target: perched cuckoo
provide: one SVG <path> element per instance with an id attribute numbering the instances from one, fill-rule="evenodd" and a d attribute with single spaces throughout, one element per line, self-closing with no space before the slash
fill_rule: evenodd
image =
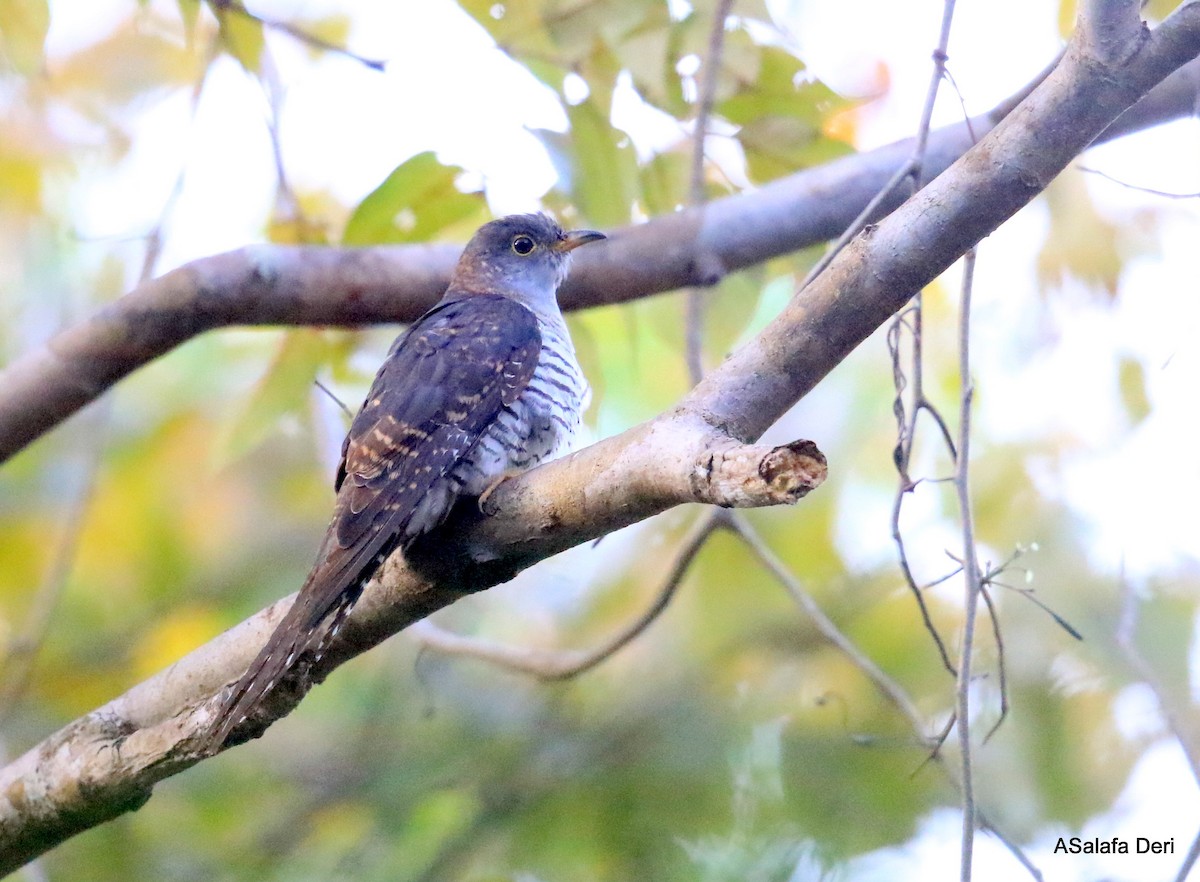
<path id="1" fill-rule="evenodd" d="M 441 524 L 458 497 L 483 495 L 507 475 L 546 460 L 566 448 L 579 424 L 588 389 L 556 299 L 574 248 L 605 237 L 596 231 L 565 232 L 545 215 L 519 215 L 494 220 L 478 230 L 462 254 L 442 300 L 396 338 L 346 436 L 335 484 L 337 495 L 333 515 L 315 563 L 293 605 L 251 665 L 223 699 L 206 740 L 211 750 L 219 747 L 238 724 L 252 713 L 288 671 L 301 661 L 316 662 L 387 555 Z"/>

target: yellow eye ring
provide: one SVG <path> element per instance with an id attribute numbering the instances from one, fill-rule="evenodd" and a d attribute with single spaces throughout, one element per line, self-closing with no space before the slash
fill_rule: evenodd
<path id="1" fill-rule="evenodd" d="M 536 244 L 532 238 L 527 235 L 517 235 L 512 241 L 512 250 L 516 253 L 523 256 L 531 253 L 536 248 Z"/>

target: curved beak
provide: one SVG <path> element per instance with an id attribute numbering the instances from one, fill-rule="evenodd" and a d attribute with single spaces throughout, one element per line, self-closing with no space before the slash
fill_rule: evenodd
<path id="1" fill-rule="evenodd" d="M 566 232 L 563 237 L 553 246 L 554 250 L 561 252 L 569 252 L 582 245 L 607 238 L 603 233 L 591 230 L 577 230 Z"/>

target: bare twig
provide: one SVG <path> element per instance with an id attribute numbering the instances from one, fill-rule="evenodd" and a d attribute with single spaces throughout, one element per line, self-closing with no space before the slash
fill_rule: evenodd
<path id="1" fill-rule="evenodd" d="M 690 204 L 695 208 L 701 207 L 707 201 L 705 183 L 705 145 L 720 72 L 726 22 L 732 6 L 732 0 L 718 0 L 713 16 L 707 54 L 700 83 L 694 128 L 689 193 Z M 691 383 L 698 384 L 704 373 L 703 358 L 705 289 L 693 286 L 686 293 L 685 338 L 685 356 Z M 712 273 L 715 279 L 721 273 Z"/>
<path id="2" fill-rule="evenodd" d="M 934 747 L 925 760 L 936 762 L 953 784 L 961 789 L 961 785 L 952 768 L 945 763 L 937 749 L 954 726 L 953 713 L 940 733 L 931 736 L 928 732 L 928 724 L 904 690 L 847 637 L 824 612 L 795 577 L 739 512 L 732 512 L 728 523 L 804 612 L 810 617 L 818 631 L 868 677 L 880 692 L 908 721 L 916 738 L 922 743 Z M 1041 873 L 1016 842 L 990 823 L 981 812 L 977 812 L 978 824 L 993 834 L 1037 880 L 1041 880 Z"/>
<path id="3" fill-rule="evenodd" d="M 934 71 L 928 88 L 912 150 L 907 160 L 875 195 L 812 268 L 802 283 L 801 288 L 806 286 L 825 269 L 837 254 L 875 217 L 881 206 L 897 192 L 906 180 L 910 180 L 914 190 L 920 189 L 926 179 L 925 160 L 928 145 L 932 115 L 941 81 L 945 74 L 950 27 L 952 22 L 955 0 L 945 0 L 938 44 L 933 51 Z"/>
<path id="4" fill-rule="evenodd" d="M 729 526 L 787 592 L 792 599 L 809 617 L 820 634 L 847 657 L 905 717 L 919 738 L 928 738 L 923 734 L 926 724 L 920 713 L 902 688 L 880 668 L 847 637 L 825 613 L 790 571 L 739 513 L 733 512 L 729 520 Z"/>
<path id="5" fill-rule="evenodd" d="M 309 224 L 303 216 L 300 204 L 290 183 L 283 157 L 283 149 L 280 127 L 285 97 L 285 91 L 269 47 L 263 46 L 260 80 L 267 102 L 266 125 L 276 174 L 275 213 L 292 224 L 302 233 L 308 230 Z"/>
<path id="6" fill-rule="evenodd" d="M 386 61 L 366 58 L 351 51 L 345 47 L 330 42 L 306 31 L 286 21 L 262 16 L 250 11 L 241 3 L 236 0 L 209 0 L 215 12 L 219 15 L 229 11 L 256 22 L 267 28 L 284 33 L 298 41 L 320 50 L 344 56 L 376 71 L 385 71 Z"/>
<path id="7" fill-rule="evenodd" d="M 931 619 L 925 600 L 911 567 L 900 522 L 905 498 L 917 486 L 910 474 L 911 458 L 917 435 L 917 423 L 922 412 L 929 414 L 939 429 L 953 462 L 957 457 L 957 449 L 948 425 L 938 409 L 925 395 L 923 367 L 923 294 L 918 290 L 909 309 L 892 322 L 888 335 L 896 393 L 893 408 L 897 421 L 898 438 L 894 457 L 900 479 L 891 514 L 891 535 L 896 546 L 902 574 L 917 603 L 924 625 L 934 642 L 945 668 L 953 675 L 957 673 L 944 641 Z M 925 156 L 928 148 L 932 115 L 941 83 L 946 76 L 949 37 L 954 11 L 954 0 L 945 0 L 937 47 L 933 53 L 934 66 L 920 118 L 912 155 L 905 167 L 916 188 L 921 187 L 926 171 Z M 901 339 L 905 330 L 909 332 L 911 349 L 908 371 L 904 370 Z M 905 408 L 904 395 L 908 391 L 912 406 Z M 968 128 L 969 133 L 974 137 L 973 129 Z"/>
<path id="8" fill-rule="evenodd" d="M 642 634 L 667 607 L 705 542 L 726 519 L 727 509 L 715 508 L 703 513 L 681 542 L 667 577 L 655 593 L 653 602 L 641 615 L 599 646 L 587 651 L 550 651 L 521 648 L 454 634 L 426 620 L 415 624 L 407 630 L 424 647 L 447 653 L 477 658 L 549 681 L 570 679 L 599 665 Z"/>
<path id="9" fill-rule="evenodd" d="M 1034 543 L 1028 548 L 1019 544 L 1005 560 L 995 566 L 989 562 L 983 569 L 982 583 L 985 587 L 995 586 L 1014 593 L 1036 606 L 1045 613 L 1061 628 L 1077 640 L 1083 641 L 1083 635 L 1062 616 L 1035 595 L 1034 588 L 1018 588 L 1000 580 L 1000 576 L 1011 571 L 1023 573 L 1027 581 L 1030 579 L 1030 571 L 1023 567 L 1014 566 L 1015 562 L 1030 550 L 1037 550 L 1038 544 Z M 954 560 L 961 566 L 962 561 L 950 554 L 949 556 Z"/>
<path id="10" fill-rule="evenodd" d="M 966 593 L 962 642 L 958 671 L 956 711 L 961 764 L 963 808 L 961 855 L 961 880 L 970 881 L 973 854 L 974 834 L 977 823 L 974 795 L 970 733 L 970 694 L 974 631 L 978 602 L 982 587 L 982 575 L 977 556 L 969 481 L 970 416 L 973 394 L 969 350 L 971 296 L 975 263 L 975 249 L 970 249 L 964 257 L 959 330 L 959 366 L 961 387 L 959 440 L 954 484 L 958 498 L 963 547 L 963 573 Z"/>
<path id="11" fill-rule="evenodd" d="M 1096 175 L 1127 189 L 1173 200 L 1187 200 L 1200 198 L 1200 192 L 1182 193 L 1170 192 L 1132 184 L 1115 177 L 1101 170 L 1079 164 L 1075 166 L 1080 172 Z"/>
<path id="12" fill-rule="evenodd" d="M 313 384 L 333 402 L 337 405 L 340 409 L 348 418 L 353 419 L 354 412 L 343 400 L 318 378 L 314 378 Z"/>
<path id="13" fill-rule="evenodd" d="M 981 583 L 981 594 L 987 608 L 993 636 L 997 651 L 997 662 L 998 684 L 1000 699 L 1000 712 L 996 721 L 989 729 L 982 742 L 987 743 L 996 732 L 1007 717 L 1009 709 L 1006 660 L 1002 630 L 999 622 L 998 613 L 986 581 L 984 579 Z"/>

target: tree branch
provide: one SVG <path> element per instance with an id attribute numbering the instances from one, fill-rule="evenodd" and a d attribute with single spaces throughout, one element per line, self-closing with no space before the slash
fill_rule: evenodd
<path id="1" fill-rule="evenodd" d="M 416 638 L 422 647 L 479 659 L 547 681 L 567 680 L 591 670 L 614 655 L 643 633 L 665 610 L 703 547 L 724 521 L 729 511 L 713 507 L 694 523 L 677 549 L 666 579 L 655 592 L 653 602 L 642 614 L 597 646 L 588 650 L 543 650 L 515 647 L 477 638 L 462 636 L 443 629 L 429 621 L 418 622 L 408 628 L 408 634 Z"/>
<path id="2" fill-rule="evenodd" d="M 94 399 L 126 375 L 202 332 L 232 325 L 357 325 L 414 320 L 442 295 L 459 248 L 446 244 L 344 249 L 313 246 L 256 245 L 194 261 L 137 288 L 83 322 L 65 330 L 0 370 L 0 464 Z M 669 290 L 720 281 L 714 266 L 730 272 L 837 237 L 914 153 L 911 139 L 794 174 L 747 194 L 731 196 L 611 234 L 609 241 L 581 253 L 560 298 L 566 309 L 622 302 Z M 1175 73 L 1099 136 L 1108 139 L 1194 113 L 1200 96 L 1200 60 Z M 926 179 L 939 174 L 972 145 L 971 131 L 981 138 L 1029 91 L 1025 90 L 983 116 L 930 133 L 923 166 Z M 901 204 L 902 195 L 895 193 L 878 206 L 877 219 Z"/>
<path id="3" fill-rule="evenodd" d="M 307 688 L 345 660 L 461 596 L 504 580 L 539 559 L 687 500 L 729 505 L 768 504 L 796 498 L 821 480 L 823 465 L 813 447 L 799 443 L 780 448 L 742 447 L 759 435 L 925 284 L 1032 198 L 1127 107 L 1175 68 L 1200 53 L 1200 15 L 1194 1 L 1181 8 L 1136 52 L 1116 68 L 1088 54 L 1085 43 L 1075 40 L 1054 72 L 989 135 L 891 216 L 856 239 L 761 334 L 726 360 L 672 410 L 641 426 L 502 484 L 489 499 L 496 517 L 461 508 L 429 554 L 429 542 L 389 559 L 323 660 L 293 689 L 281 688 L 261 714 L 236 733 L 244 738 L 290 709 Z M 284 599 L 104 707 L 70 724 L 0 771 L 0 872 L 10 870 L 73 834 L 146 802 L 154 783 L 199 761 L 196 745 L 214 711 L 213 693 L 238 676 L 286 608 Z M 747 238 L 747 230 L 715 224 L 713 202 L 702 229 L 676 239 L 666 258 L 655 263 L 633 261 L 626 272 L 615 257 L 643 249 L 666 229 L 686 231 L 694 216 L 682 213 L 639 231 L 625 231 L 600 260 L 586 264 L 572 296 L 581 297 L 604 276 L 609 298 L 628 291 L 628 278 L 690 260 L 697 242 L 719 244 L 739 259 L 778 240 L 774 229 Z M 326 311 L 331 305 L 291 276 L 281 279 L 276 249 L 257 249 L 256 285 L 290 291 L 287 301 Z M 739 198 L 725 206 L 755 205 L 784 226 L 795 200 Z M 201 290 L 230 310 L 235 300 L 229 291 L 201 286 L 190 289 L 193 300 Z M 342 281 L 335 303 L 349 313 L 359 308 Z M 270 312 L 278 302 L 252 297 L 249 312 Z M 371 261 L 372 251 L 352 258 Z"/>

